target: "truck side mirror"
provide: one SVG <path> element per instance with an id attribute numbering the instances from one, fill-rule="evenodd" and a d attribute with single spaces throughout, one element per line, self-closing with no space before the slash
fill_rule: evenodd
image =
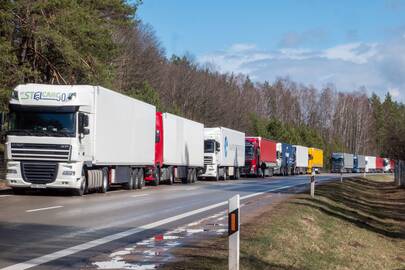
<path id="1" fill-rule="evenodd" d="M 218 142 L 216 142 L 216 151 L 219 152 L 220 150 L 220 143 Z"/>
<path id="2" fill-rule="evenodd" d="M 87 128 L 89 124 L 89 119 L 88 115 L 81 113 L 79 113 L 78 121 L 79 131 L 80 134 L 87 135 L 90 133 L 90 130 Z"/>

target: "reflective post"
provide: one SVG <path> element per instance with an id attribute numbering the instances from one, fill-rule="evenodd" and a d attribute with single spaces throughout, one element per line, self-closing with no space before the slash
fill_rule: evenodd
<path id="1" fill-rule="evenodd" d="M 311 173 L 310 180 L 310 194 L 313 199 L 315 195 L 315 173 L 314 169 Z"/>
<path id="2" fill-rule="evenodd" d="M 239 270 L 239 257 L 240 235 L 239 231 L 240 227 L 240 199 L 238 194 L 228 200 L 228 226 L 229 248 L 229 257 L 228 261 L 229 265 L 229 270 Z"/>

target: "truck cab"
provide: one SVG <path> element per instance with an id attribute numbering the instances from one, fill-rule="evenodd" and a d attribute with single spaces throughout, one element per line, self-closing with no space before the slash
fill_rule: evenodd
<path id="1" fill-rule="evenodd" d="M 221 147 L 220 142 L 219 142 L 214 138 L 204 139 L 204 176 L 209 177 L 213 177 L 217 179 L 220 177 L 220 173 L 217 168 L 218 166 L 219 152 L 221 151 Z"/>
<path id="2" fill-rule="evenodd" d="M 7 162 L 7 170 L 6 179 L 10 187 L 17 192 L 29 188 L 62 188 L 79 189 L 83 182 L 83 176 L 82 172 L 83 162 L 91 157 L 92 147 L 89 137 L 92 124 L 92 104 L 91 95 L 85 91 L 79 92 L 70 86 L 60 87 L 56 90 L 51 87 L 44 86 L 40 88 L 29 84 L 16 87 L 9 103 L 9 124 L 5 146 L 5 158 Z M 89 86 L 88 92 L 92 92 Z"/>
<path id="3" fill-rule="evenodd" d="M 332 164 L 332 172 L 335 173 L 340 173 L 344 171 L 344 154 L 342 153 L 333 153 L 331 158 Z"/>

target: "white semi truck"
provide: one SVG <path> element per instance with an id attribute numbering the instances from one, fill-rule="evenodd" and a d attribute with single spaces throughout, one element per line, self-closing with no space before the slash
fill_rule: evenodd
<path id="1" fill-rule="evenodd" d="M 204 128 L 204 172 L 200 177 L 207 178 L 213 178 L 217 180 L 221 178 L 225 180 L 231 177 L 234 179 L 239 179 L 241 171 L 245 165 L 245 133 L 222 127 L 217 127 L 213 128 Z"/>
<path id="2" fill-rule="evenodd" d="M 6 178 L 10 187 L 17 193 L 33 188 L 42 188 L 69 189 L 74 191 L 77 195 L 81 195 L 88 190 L 97 190 L 105 193 L 111 184 L 121 184 L 129 189 L 140 188 L 144 185 L 144 169 L 148 166 L 154 166 L 155 124 L 156 107 L 99 86 L 81 85 L 70 86 L 33 84 L 18 85 L 13 92 L 9 105 L 10 109 L 9 125 L 5 147 L 5 157 L 7 161 L 7 171 Z"/>
<path id="3" fill-rule="evenodd" d="M 294 145 L 293 147 L 294 151 L 294 166 L 293 170 L 294 174 L 306 174 L 309 162 L 309 158 L 308 147 L 298 145 Z"/>
<path id="4" fill-rule="evenodd" d="M 154 185 L 158 185 L 160 182 L 165 181 L 172 185 L 176 178 L 181 180 L 184 183 L 192 183 L 196 181 L 204 166 L 204 125 L 200 123 L 178 116 L 168 113 L 156 112 L 156 129 L 155 152 L 155 166 L 147 170 L 145 180 L 150 182 Z"/>

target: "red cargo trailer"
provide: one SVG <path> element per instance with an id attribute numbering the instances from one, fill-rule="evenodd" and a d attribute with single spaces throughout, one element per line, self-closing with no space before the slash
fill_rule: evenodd
<path id="1" fill-rule="evenodd" d="M 271 176 L 273 175 L 274 169 L 277 165 L 277 152 L 276 148 L 277 142 L 267 139 L 260 137 L 246 137 L 245 142 L 245 166 L 244 171 L 246 175 L 251 175 L 255 176 L 260 175 Z M 265 165 L 265 169 L 263 173 L 261 168 Z"/>
<path id="2" fill-rule="evenodd" d="M 384 158 L 378 157 L 376 159 L 376 171 L 379 172 L 383 172 L 384 170 Z"/>

